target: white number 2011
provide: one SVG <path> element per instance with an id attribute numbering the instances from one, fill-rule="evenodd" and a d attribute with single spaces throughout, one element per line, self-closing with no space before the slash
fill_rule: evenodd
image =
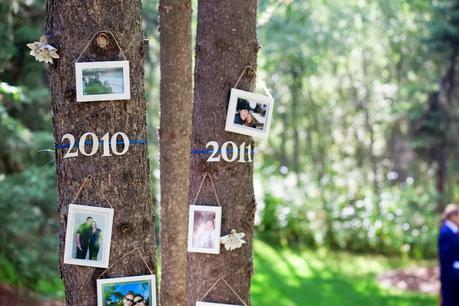
<path id="1" fill-rule="evenodd" d="M 227 162 L 233 162 L 237 160 L 242 163 L 248 162 L 252 162 L 252 152 L 251 143 L 247 146 L 244 141 L 238 148 L 237 144 L 231 141 L 225 142 L 221 147 L 221 153 L 219 150 L 220 147 L 217 141 L 209 141 L 206 145 L 206 149 L 210 147 L 212 148 L 212 152 L 206 162 L 217 162 L 222 159 Z M 246 162 L 245 155 L 247 150 L 247 160 Z"/>
<path id="2" fill-rule="evenodd" d="M 78 143 L 78 149 L 75 148 L 75 137 L 71 134 L 67 134 L 63 135 L 62 140 L 62 144 L 65 140 L 69 140 L 69 148 L 65 154 L 64 153 L 64 158 L 76 157 L 80 154 L 87 156 L 93 156 L 98 152 L 99 148 L 99 143 L 102 142 L 103 146 L 103 152 L 102 156 L 112 156 L 111 152 L 116 155 L 124 155 L 128 151 L 129 147 L 129 139 L 126 134 L 122 132 L 118 132 L 114 134 L 110 137 L 109 133 L 107 133 L 101 138 L 101 142 L 95 134 L 91 132 L 87 132 L 82 135 Z M 118 144 L 123 144 L 123 148 L 120 152 L 117 146 L 118 138 L 120 135 L 123 141 Z M 87 145 L 90 146 L 90 150 L 85 149 Z"/>

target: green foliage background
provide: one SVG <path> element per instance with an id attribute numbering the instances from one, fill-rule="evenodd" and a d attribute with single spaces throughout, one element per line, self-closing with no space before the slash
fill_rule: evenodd
<path id="1" fill-rule="evenodd" d="M 301 250 L 336 250 L 365 254 L 379 254 L 395 258 L 433 259 L 436 255 L 436 239 L 440 204 L 458 200 L 457 115 L 457 94 L 453 83 L 447 107 L 432 108 L 434 96 L 441 96 L 442 84 L 459 45 L 459 1 L 366 0 L 324 1 L 261 0 L 259 4 L 258 31 L 261 48 L 258 59 L 258 87 L 267 86 L 277 100 L 269 141 L 257 142 L 255 183 L 258 203 L 256 236 L 278 250 L 296 249 L 283 255 L 286 261 L 305 255 Z M 56 295 L 58 246 L 53 137 L 50 94 L 47 86 L 46 66 L 34 61 L 25 45 L 36 40 L 43 34 L 45 11 L 43 0 L 4 0 L 0 4 L 0 185 L 0 281 Z M 145 60 L 149 126 L 152 193 L 158 195 L 158 144 L 155 128 L 159 125 L 159 56 L 157 0 L 143 2 L 144 29 L 149 42 Z M 435 153 L 439 146 L 445 153 L 447 172 L 443 193 L 436 186 L 439 160 Z M 261 280 L 255 277 L 254 296 L 262 304 L 263 297 L 256 291 Z M 269 265 L 258 250 L 256 258 L 261 267 Z M 259 242 L 257 248 L 271 252 L 266 244 Z M 276 270 L 266 277 L 277 277 L 272 273 L 284 274 Z"/>

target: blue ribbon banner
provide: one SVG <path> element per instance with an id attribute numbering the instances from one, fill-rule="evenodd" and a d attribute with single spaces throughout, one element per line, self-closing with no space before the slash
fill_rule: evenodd
<path id="1" fill-rule="evenodd" d="M 214 152 L 214 150 L 210 149 L 203 149 L 205 150 L 199 149 L 195 149 L 190 152 L 193 154 L 210 154 Z M 246 153 L 251 153 L 255 154 L 256 152 L 254 149 L 250 150 L 250 152 L 248 148 L 243 151 Z M 226 151 L 227 153 L 231 153 L 235 151 L 237 152 L 241 151 L 239 150 L 227 149 Z M 215 151 L 215 153 L 221 153 L 225 150 L 218 149 L 220 150 Z"/>

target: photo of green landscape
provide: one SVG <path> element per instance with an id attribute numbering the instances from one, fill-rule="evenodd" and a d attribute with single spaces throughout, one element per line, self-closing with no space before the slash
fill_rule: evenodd
<path id="1" fill-rule="evenodd" d="M 83 95 L 111 94 L 118 94 L 124 92 L 123 85 L 124 84 L 123 77 L 123 68 L 93 68 L 89 69 L 83 69 L 82 75 L 83 79 Z"/>

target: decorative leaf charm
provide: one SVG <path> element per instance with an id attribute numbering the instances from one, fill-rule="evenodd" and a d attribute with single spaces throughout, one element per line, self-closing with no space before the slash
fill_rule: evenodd
<path id="1" fill-rule="evenodd" d="M 226 250 L 231 251 L 238 248 L 243 247 L 241 246 L 247 242 L 242 239 L 245 235 L 244 233 L 237 233 L 236 230 L 232 229 L 231 234 L 221 237 L 220 240 L 221 243 L 224 244 Z"/>
<path id="2" fill-rule="evenodd" d="M 28 47 L 31 49 L 30 54 L 31 55 L 35 57 L 38 55 L 38 51 L 40 47 L 40 42 L 35 42 L 31 43 L 28 43 L 27 46 Z"/>
<path id="3" fill-rule="evenodd" d="M 42 62 L 53 64 L 53 59 L 58 59 L 59 55 L 57 53 L 57 49 L 47 43 L 47 40 L 45 36 L 42 36 L 39 42 L 28 43 L 27 45 L 31 50 L 30 55 L 34 56 L 37 61 Z"/>

